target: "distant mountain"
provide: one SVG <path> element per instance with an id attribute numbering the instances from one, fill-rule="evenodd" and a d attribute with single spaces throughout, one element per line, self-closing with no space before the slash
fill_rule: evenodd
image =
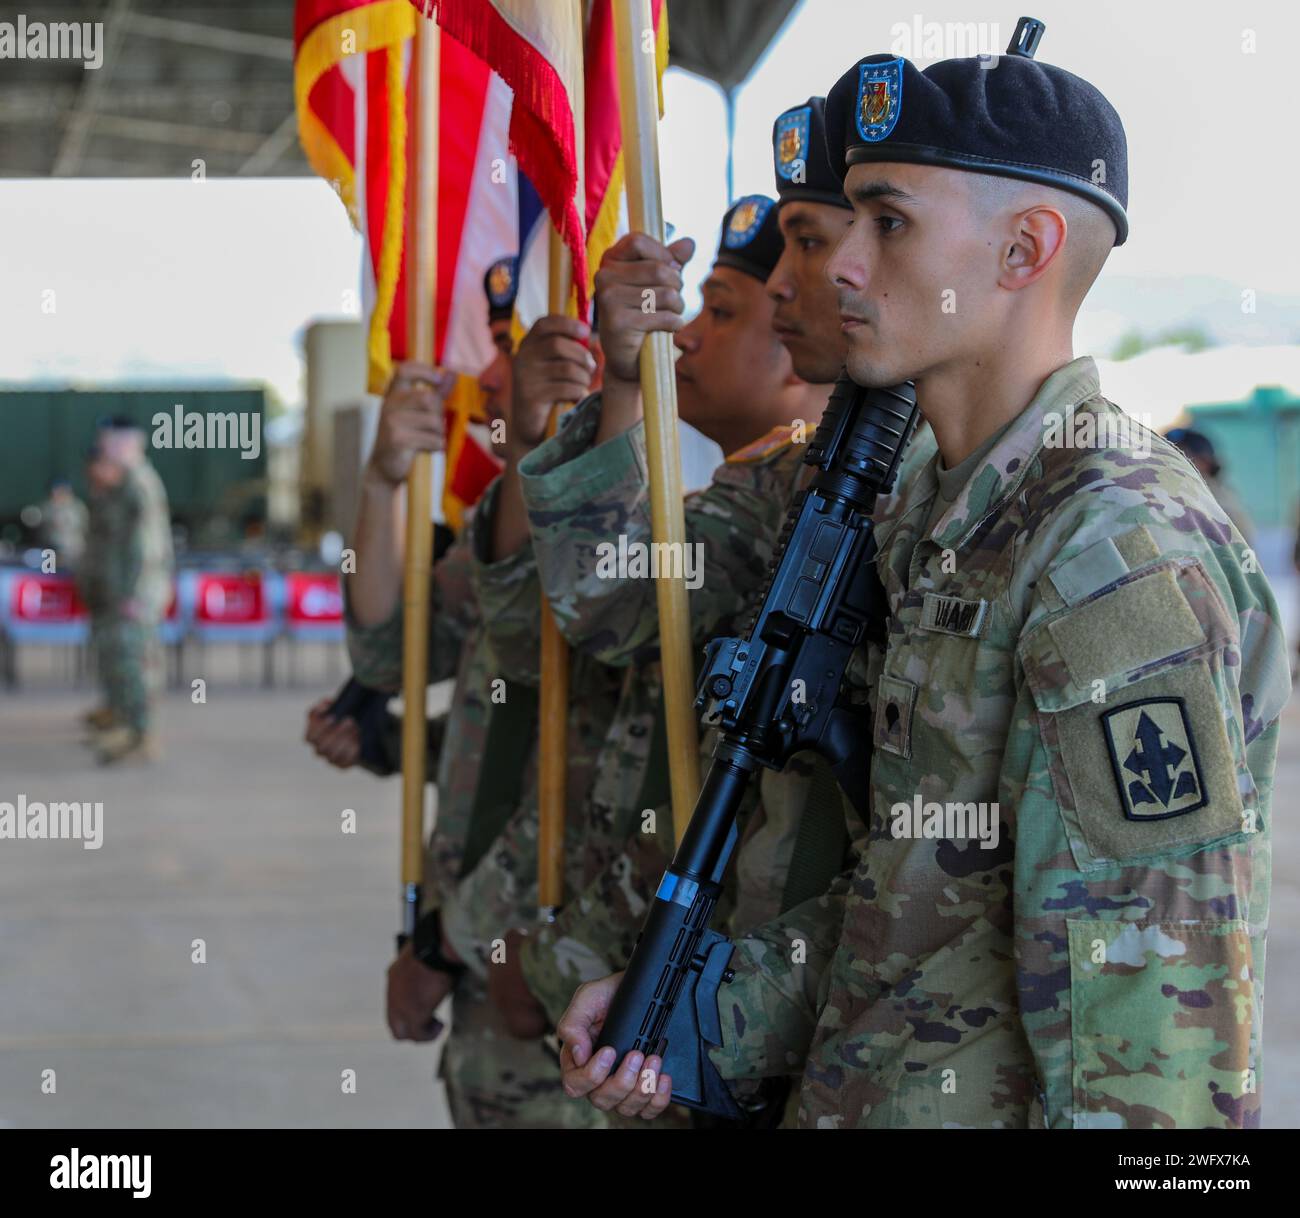
<path id="1" fill-rule="evenodd" d="M 1242 313 L 1242 285 L 1209 276 L 1162 277 L 1103 275 L 1083 303 L 1076 331 L 1076 349 L 1110 355 L 1121 337 L 1134 329 L 1149 339 L 1172 329 L 1199 328 L 1217 345 L 1237 344 L 1258 346 L 1300 343 L 1300 296 L 1260 293 L 1255 297 L 1253 313 Z"/>

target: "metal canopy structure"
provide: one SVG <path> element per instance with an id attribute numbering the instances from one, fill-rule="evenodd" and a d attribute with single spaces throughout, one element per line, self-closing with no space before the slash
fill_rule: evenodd
<path id="1" fill-rule="evenodd" d="M 796 5 L 797 0 L 669 0 L 671 64 L 713 80 L 726 92 L 731 92 L 745 81 Z"/>
<path id="2" fill-rule="evenodd" d="M 23 9 L 28 22 L 103 22 L 103 64 L 88 70 L 80 61 L 7 59 L 0 74 L 0 175 L 7 177 L 190 177 L 194 159 L 202 159 L 208 176 L 259 175 L 304 175 L 310 172 L 298 145 L 293 113 L 291 3 L 246 0 L 83 0 L 79 3 L 34 2 L 0 6 L 0 20 L 16 21 L 9 9 Z"/>
<path id="3" fill-rule="evenodd" d="M 297 140 L 292 81 L 292 0 L 30 0 L 23 4 L 0 3 L 0 21 L 15 23 L 21 10 L 29 23 L 102 22 L 103 65 L 89 70 L 80 61 L 9 59 L 0 62 L 0 177 L 188 177 L 199 159 L 207 176 L 307 176 L 310 172 Z M 672 64 L 710 78 L 729 92 L 744 80 L 794 7 L 797 0 L 670 0 Z"/>

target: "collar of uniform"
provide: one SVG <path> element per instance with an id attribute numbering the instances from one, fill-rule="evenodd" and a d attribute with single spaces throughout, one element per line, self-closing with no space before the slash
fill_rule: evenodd
<path id="1" fill-rule="evenodd" d="M 905 485 L 898 485 L 891 496 L 878 502 L 873 517 L 875 534 L 879 553 L 883 553 L 893 532 L 906 517 L 917 511 L 928 513 L 929 507 L 938 491 L 939 484 L 935 467 L 936 455 L 922 461 Z M 924 513 L 920 519 L 922 523 L 925 518 Z"/>
<path id="2" fill-rule="evenodd" d="M 1060 368 L 1046 379 L 1030 403 L 1014 421 L 971 477 L 948 510 L 942 515 L 929 535 L 931 540 L 947 549 L 963 546 L 982 521 L 1015 494 L 1044 443 L 1046 415 L 1054 412 L 1065 416 L 1080 403 L 1100 393 L 1100 384 L 1096 366 L 1091 357 L 1083 356 Z M 930 475 L 938 482 L 931 465 Z"/>

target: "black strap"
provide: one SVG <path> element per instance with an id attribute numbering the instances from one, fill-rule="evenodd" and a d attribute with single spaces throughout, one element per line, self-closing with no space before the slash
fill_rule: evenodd
<path id="1" fill-rule="evenodd" d="M 813 757 L 813 769 L 783 892 L 781 912 L 785 912 L 825 892 L 842 868 L 849 843 L 839 783 L 827 762 L 820 757 Z"/>
<path id="2" fill-rule="evenodd" d="M 360 762 L 366 768 L 380 775 L 395 772 L 386 745 L 385 735 L 388 719 L 387 706 L 392 694 L 362 684 L 353 677 L 340 689 L 326 713 L 335 720 L 349 716 L 358 724 L 360 738 Z"/>
<path id="3" fill-rule="evenodd" d="M 462 878 L 471 872 L 503 830 L 520 803 L 524 771 L 534 747 L 538 717 L 538 695 L 535 689 L 506 680 L 503 702 L 489 704 L 489 723 L 479 768 L 460 871 Z"/>
<path id="4" fill-rule="evenodd" d="M 636 810 L 654 809 L 671 800 L 671 786 L 666 735 L 666 719 L 661 688 L 656 708 L 641 786 L 637 798 Z"/>

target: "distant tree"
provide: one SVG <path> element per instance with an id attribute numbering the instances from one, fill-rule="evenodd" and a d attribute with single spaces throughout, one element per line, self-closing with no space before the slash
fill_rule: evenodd
<path id="1" fill-rule="evenodd" d="M 1197 353 L 1216 345 L 1215 340 L 1202 326 L 1188 325 L 1168 329 L 1154 336 L 1145 336 L 1137 328 L 1125 332 L 1115 344 L 1111 358 L 1117 361 L 1127 360 L 1148 350 L 1169 346 L 1180 346 L 1188 353 Z"/>
<path id="2" fill-rule="evenodd" d="M 277 418 L 286 413 L 288 408 L 274 386 L 266 381 L 262 387 L 265 393 L 267 416 L 272 419 Z"/>
<path id="3" fill-rule="evenodd" d="M 1117 341 L 1112 352 L 1112 358 L 1116 361 L 1123 361 L 1134 357 L 1146 349 L 1147 344 L 1139 330 L 1135 329 L 1130 329 Z"/>

